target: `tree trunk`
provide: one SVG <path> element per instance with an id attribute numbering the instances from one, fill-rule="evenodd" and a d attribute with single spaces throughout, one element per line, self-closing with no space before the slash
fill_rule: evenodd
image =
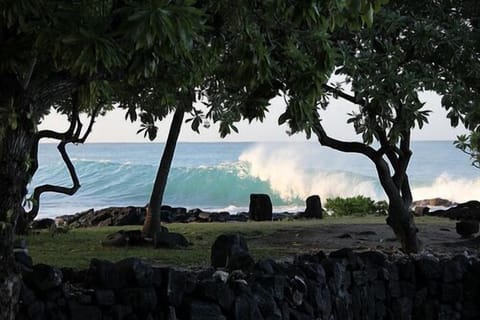
<path id="1" fill-rule="evenodd" d="M 421 249 L 422 246 L 420 241 L 417 236 L 418 230 L 415 225 L 413 217 L 410 211 L 401 198 L 397 196 L 391 197 L 389 195 L 389 215 L 387 219 L 387 223 L 393 230 L 397 238 L 401 243 L 402 249 L 407 253 L 418 253 Z"/>
<path id="2" fill-rule="evenodd" d="M 23 217 L 24 211 L 22 204 L 27 192 L 27 186 L 31 177 L 28 172 L 29 160 L 29 154 L 33 141 L 34 124 L 26 117 L 22 118 L 18 118 L 18 127 L 12 128 L 9 123 L 2 123 L 0 147 L 0 259 L 0 319 L 14 319 L 16 314 L 21 285 L 21 278 L 19 271 L 16 267 L 13 254 L 14 233 L 18 219 Z"/>
<path id="3" fill-rule="evenodd" d="M 179 106 L 175 111 L 170 128 L 168 136 L 157 173 L 154 184 L 149 203 L 143 228 L 143 234 L 147 237 L 151 237 L 161 230 L 161 223 L 160 219 L 161 211 L 161 207 L 170 169 L 174 154 L 184 117 L 185 112 L 183 106 Z"/>
<path id="4" fill-rule="evenodd" d="M 418 253 L 421 249 L 422 245 L 417 235 L 418 231 L 415 224 L 413 217 L 409 209 L 411 195 L 408 183 L 408 179 L 405 179 L 401 187 L 397 187 L 390 173 L 387 162 L 381 159 L 374 159 L 376 166 L 379 179 L 382 186 L 389 200 L 389 209 L 387 223 L 393 230 L 397 238 L 400 242 L 403 250 L 407 253 Z M 405 197 L 402 196 L 402 191 L 406 192 Z"/>
<path id="5" fill-rule="evenodd" d="M 12 224 L 1 221 L 0 224 L 0 319 L 11 320 L 15 319 L 17 312 L 21 286 L 21 277 L 19 271 L 16 267 L 13 254 L 14 229 Z"/>

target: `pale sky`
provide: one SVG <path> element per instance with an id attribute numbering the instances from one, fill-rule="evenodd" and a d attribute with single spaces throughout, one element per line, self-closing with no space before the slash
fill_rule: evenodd
<path id="1" fill-rule="evenodd" d="M 285 126 L 278 126 L 277 121 L 280 114 L 286 109 L 282 98 L 276 98 L 271 101 L 270 111 L 263 123 L 257 122 L 250 124 L 246 121 L 238 124 L 239 133 L 233 133 L 222 140 L 218 133 L 218 126 L 213 124 L 207 129 L 202 127 L 199 134 L 192 131 L 188 123 L 183 126 L 179 141 L 186 142 L 211 142 L 268 141 L 306 141 L 305 134 L 298 134 L 290 137 L 285 133 L 289 129 Z M 125 120 L 125 110 L 113 110 L 103 117 L 98 118 L 90 135 L 87 142 L 149 142 L 148 138 L 143 138 L 143 133 L 136 134 L 141 122 L 132 123 Z M 422 100 L 426 102 L 425 109 L 432 110 L 429 121 L 422 130 L 414 130 L 412 140 L 454 140 L 458 134 L 466 133 L 462 126 L 455 129 L 451 128 L 449 121 L 446 117 L 446 111 L 440 107 L 440 97 L 434 93 L 429 92 L 420 94 Z M 355 133 L 352 125 L 346 124 L 347 114 L 354 110 L 354 106 L 342 99 L 336 100 L 332 99 L 327 111 L 322 111 L 323 124 L 328 134 L 334 138 L 353 140 L 359 140 Z M 54 113 L 45 118 L 39 128 L 42 129 L 63 130 L 68 127 L 66 118 Z M 163 121 L 158 123 L 159 131 L 155 142 L 164 142 L 167 137 L 171 116 Z"/>

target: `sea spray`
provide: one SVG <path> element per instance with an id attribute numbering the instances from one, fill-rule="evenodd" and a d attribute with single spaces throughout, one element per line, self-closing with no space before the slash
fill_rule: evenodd
<path id="1" fill-rule="evenodd" d="M 460 203 L 475 199 L 478 200 L 480 197 L 480 177 L 475 178 L 454 178 L 444 172 L 431 183 L 425 186 L 414 186 L 412 192 L 414 199 L 426 199 L 439 197 Z"/>
<path id="2" fill-rule="evenodd" d="M 249 164 L 251 175 L 267 182 L 272 190 L 277 193 L 286 201 L 305 199 L 309 196 L 315 194 L 319 195 L 324 199 L 337 196 L 348 197 L 362 195 L 376 199 L 383 199 L 383 195 L 375 178 L 350 171 L 332 170 L 331 164 L 322 168 L 322 162 L 327 162 L 316 154 L 304 149 L 292 147 L 288 148 L 284 147 L 272 150 L 264 145 L 257 145 L 241 154 L 240 160 Z M 329 159 L 334 162 L 334 158 Z"/>

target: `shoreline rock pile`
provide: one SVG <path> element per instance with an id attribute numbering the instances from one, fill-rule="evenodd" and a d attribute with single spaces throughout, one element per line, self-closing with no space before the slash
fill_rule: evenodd
<path id="1" fill-rule="evenodd" d="M 240 212 L 235 214 L 225 211 L 214 212 L 202 210 L 198 208 L 188 210 L 183 207 L 174 207 L 163 205 L 161 209 L 161 221 L 167 223 L 213 222 L 245 222 L 249 220 L 260 221 L 274 221 L 286 219 L 311 218 L 322 218 L 323 214 L 323 210 L 321 206 L 320 197 L 316 196 L 312 196 L 307 199 L 306 208 L 305 212 L 273 212 L 270 197 L 265 194 L 252 194 L 250 197 L 250 203 L 249 212 Z M 91 209 L 71 215 L 65 215 L 59 216 L 54 219 L 50 218 L 35 220 L 32 225 L 32 229 L 48 229 L 54 225 L 72 228 L 77 228 L 99 226 L 114 226 L 137 225 L 143 225 L 146 212 L 146 207 L 141 207 L 129 206 L 127 207 L 111 207 L 98 210 Z"/>

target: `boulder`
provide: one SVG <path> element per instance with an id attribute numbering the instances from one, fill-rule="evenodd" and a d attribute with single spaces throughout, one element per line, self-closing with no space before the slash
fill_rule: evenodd
<path id="1" fill-rule="evenodd" d="M 155 248 L 171 248 L 186 247 L 190 245 L 190 244 L 184 236 L 178 233 L 170 232 L 166 232 L 160 231 L 155 234 L 154 239 L 154 244 Z"/>
<path id="2" fill-rule="evenodd" d="M 155 288 L 151 287 L 145 288 L 130 288 L 126 287 L 117 291 L 117 295 L 119 300 L 122 304 L 131 306 L 133 309 L 135 314 L 139 316 L 140 319 L 146 319 L 148 314 L 156 308 L 157 304 L 157 296 Z"/>
<path id="3" fill-rule="evenodd" d="M 48 229 L 54 225 L 55 223 L 54 219 L 46 218 L 44 219 L 34 220 L 31 224 L 31 228 L 35 230 L 44 229 Z"/>
<path id="4" fill-rule="evenodd" d="M 232 222 L 244 222 L 248 221 L 249 217 L 249 215 L 248 213 L 240 212 L 242 213 L 234 214 L 230 215 L 229 220 L 227 221 Z"/>
<path id="5" fill-rule="evenodd" d="M 163 301 L 168 301 L 169 304 L 175 307 L 179 307 L 182 303 L 184 301 L 184 297 L 189 295 L 196 289 L 197 283 L 196 274 L 180 270 L 176 270 L 171 268 L 163 268 L 162 276 L 165 281 L 166 285 L 162 286 L 161 299 L 167 299 Z"/>
<path id="6" fill-rule="evenodd" d="M 222 313 L 220 307 L 216 304 L 207 301 L 197 300 L 193 300 L 189 306 L 189 314 L 186 318 L 193 320 L 223 320 L 227 319 Z"/>
<path id="7" fill-rule="evenodd" d="M 454 205 L 455 203 L 449 200 L 440 198 L 434 198 L 430 199 L 426 199 L 415 201 L 412 204 L 413 207 L 421 206 L 423 207 L 427 206 L 432 207 L 450 207 Z"/>
<path id="8" fill-rule="evenodd" d="M 198 213 L 197 217 L 197 221 L 200 222 L 211 222 L 212 220 L 212 213 L 208 212 L 207 212 L 202 211 Z"/>
<path id="9" fill-rule="evenodd" d="M 126 278 L 126 282 L 127 286 L 132 287 L 140 287 L 142 288 L 151 286 L 153 281 L 154 273 L 153 268 L 148 264 L 137 258 L 126 258 L 116 263 L 115 266 L 120 274 L 121 274 Z"/>
<path id="10" fill-rule="evenodd" d="M 72 300 L 68 304 L 70 312 L 70 319 L 77 320 L 85 319 L 94 320 L 100 320 L 102 319 L 102 315 L 101 310 L 99 307 L 91 305 L 83 305 L 77 302 Z"/>
<path id="11" fill-rule="evenodd" d="M 230 220 L 230 213 L 225 211 L 221 211 L 223 212 L 216 212 L 212 214 L 212 221 L 217 222 L 226 222 Z"/>
<path id="12" fill-rule="evenodd" d="M 473 220 L 480 221 L 480 201 L 469 201 L 467 202 L 461 203 L 453 207 L 449 208 L 445 210 L 439 210 L 431 211 L 426 214 L 434 216 L 446 217 L 451 219 L 462 220 Z"/>
<path id="13" fill-rule="evenodd" d="M 72 215 L 67 215 L 58 217 L 55 219 L 65 225 L 76 227 L 107 226 L 143 225 L 146 209 L 143 207 L 136 207 L 130 206 L 128 207 L 113 207 L 101 209 L 96 211 L 92 209 Z"/>
<path id="14" fill-rule="evenodd" d="M 323 213 L 321 204 L 321 200 L 319 196 L 317 195 L 312 195 L 306 199 L 306 205 L 305 216 L 308 218 L 317 218 L 321 219 L 323 217 Z"/>
<path id="15" fill-rule="evenodd" d="M 211 265 L 216 268 L 228 268 L 234 270 L 238 269 L 243 270 L 251 270 L 254 265 L 254 261 L 250 255 L 246 241 L 243 236 L 236 234 L 224 234 L 217 237 L 211 248 Z"/>
<path id="16" fill-rule="evenodd" d="M 466 238 L 470 237 L 474 234 L 479 232 L 479 221 L 461 221 L 456 223 L 456 232 L 464 238 Z"/>
<path id="17" fill-rule="evenodd" d="M 114 263 L 108 261 L 96 259 L 92 259 L 90 263 L 90 267 L 88 273 L 90 280 L 92 284 L 95 288 L 112 289 L 117 289 L 121 288 L 125 286 L 127 281 L 126 277 L 120 273 L 117 267 Z"/>
<path id="18" fill-rule="evenodd" d="M 200 296 L 216 302 L 225 311 L 229 311 L 234 301 L 235 297 L 234 293 L 227 284 L 223 281 L 213 278 L 211 279 L 207 279 L 200 282 L 197 289 Z"/>
<path id="19" fill-rule="evenodd" d="M 115 294 L 113 290 L 112 290 L 99 289 L 94 291 L 95 302 L 100 306 L 111 306 L 115 304 Z"/>
<path id="20" fill-rule="evenodd" d="M 416 206 L 414 210 L 414 215 L 417 216 L 423 216 L 428 214 L 430 210 L 430 208 L 426 206 Z"/>
<path id="21" fill-rule="evenodd" d="M 41 292 L 45 292 L 54 288 L 59 287 L 62 283 L 63 276 L 61 270 L 52 266 L 44 264 L 36 264 L 33 268 L 32 272 L 25 273 L 24 276 L 25 281 L 28 286 L 37 290 Z"/>
<path id="22" fill-rule="evenodd" d="M 249 209 L 250 219 L 257 221 L 271 221 L 273 212 L 271 199 L 270 199 L 269 195 L 265 194 L 250 194 L 250 200 Z"/>

